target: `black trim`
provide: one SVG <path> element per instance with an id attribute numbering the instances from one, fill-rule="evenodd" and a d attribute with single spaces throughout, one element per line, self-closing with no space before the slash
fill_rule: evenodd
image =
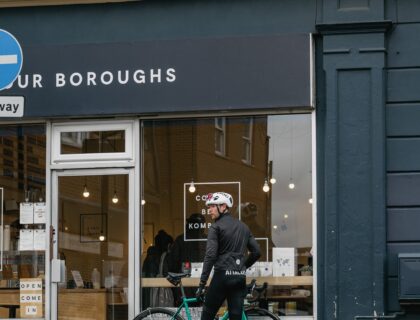
<path id="1" fill-rule="evenodd" d="M 385 33 L 393 27 L 393 22 L 390 20 L 386 20 L 382 21 L 357 22 L 338 23 L 316 24 L 316 28 L 319 33 L 323 35 L 338 34 L 370 33 L 381 32 Z"/>

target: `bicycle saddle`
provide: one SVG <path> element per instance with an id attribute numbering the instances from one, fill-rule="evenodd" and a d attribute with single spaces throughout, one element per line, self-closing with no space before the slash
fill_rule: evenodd
<path id="1" fill-rule="evenodd" d="M 166 279 L 175 286 L 178 286 L 182 278 L 189 277 L 192 275 L 189 273 L 176 273 L 168 272 Z"/>

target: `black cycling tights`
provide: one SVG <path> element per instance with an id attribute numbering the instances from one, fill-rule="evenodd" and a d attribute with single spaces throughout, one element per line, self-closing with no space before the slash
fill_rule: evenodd
<path id="1" fill-rule="evenodd" d="M 229 316 L 229 320 L 241 320 L 244 300 L 246 293 L 246 284 L 245 275 L 226 275 L 224 270 L 215 272 L 206 294 L 201 320 L 214 320 L 215 316 L 225 299 L 227 299 Z"/>

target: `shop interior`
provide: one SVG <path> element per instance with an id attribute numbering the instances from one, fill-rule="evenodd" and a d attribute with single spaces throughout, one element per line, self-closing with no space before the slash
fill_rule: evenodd
<path id="1" fill-rule="evenodd" d="M 141 304 L 143 309 L 156 304 L 152 295 L 157 287 L 171 287 L 164 277 L 167 272 L 181 272 L 188 262 L 192 275 L 185 284 L 191 294 L 197 284 L 205 251 L 207 231 L 212 222 L 206 211 L 205 198 L 208 193 L 222 191 L 231 193 L 235 199 L 231 214 L 247 224 L 260 245 L 263 254 L 257 265 L 247 271 L 247 278 L 269 283 L 265 307 L 281 316 L 304 316 L 313 314 L 312 185 L 312 131 L 310 114 L 228 117 L 161 120 L 142 121 L 141 148 L 141 191 L 140 195 L 141 211 Z M 64 279 L 58 286 L 58 316 L 64 319 L 69 314 L 79 314 L 78 319 L 127 319 L 128 270 L 129 184 L 127 174 L 96 175 L 58 176 L 58 200 L 57 214 L 58 224 L 58 254 L 64 265 Z M 46 132 L 44 124 L 34 125 L 7 125 L 0 128 L 0 151 L 2 155 L 0 185 L 2 192 L 2 262 L 0 276 L 0 318 L 21 318 L 22 306 L 19 302 L 19 284 L 26 279 L 38 279 L 42 285 L 38 293 L 42 297 L 37 310 L 39 317 L 45 316 L 45 248 L 30 242 L 28 236 L 38 236 L 38 245 L 49 233 L 45 220 L 46 156 Z M 61 134 L 61 154 L 70 154 L 124 152 L 125 140 L 123 131 L 67 132 Z M 34 204 L 34 221 L 27 222 L 22 214 L 28 204 Z M 171 303 L 175 306 L 179 297 L 177 290 L 173 289 Z"/>

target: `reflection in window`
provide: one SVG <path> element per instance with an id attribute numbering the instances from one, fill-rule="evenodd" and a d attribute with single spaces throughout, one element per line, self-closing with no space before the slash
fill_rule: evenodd
<path id="1" fill-rule="evenodd" d="M 152 120 L 143 122 L 144 138 L 152 148 L 143 151 L 143 164 L 144 172 L 142 180 L 145 204 L 143 210 L 142 272 L 144 277 L 156 277 L 161 255 L 166 252 L 163 272 L 180 272 L 184 263 L 188 262 L 199 268 L 204 258 L 208 229 L 212 222 L 206 211 L 205 197 L 209 192 L 222 191 L 231 193 L 235 199 L 231 214 L 247 224 L 260 245 L 263 254 L 259 262 L 271 262 L 271 267 L 281 258 L 289 257 L 290 267 L 287 271 L 287 275 L 301 276 L 301 267 L 312 265 L 311 249 L 312 245 L 312 207 L 308 200 L 311 195 L 311 115 L 292 115 L 216 118 L 185 120 Z M 286 308 L 287 299 L 273 299 L 277 315 L 312 315 L 312 287 L 310 282 L 302 288 L 307 296 L 291 300 L 290 308 Z M 296 287 L 270 287 L 271 296 L 291 296 Z M 143 308 L 150 307 L 150 288 L 143 288 Z M 293 180 L 297 186 L 292 190 L 288 188 L 291 160 L 293 158 Z M 271 277 L 281 277 L 285 271 L 272 268 L 267 271 Z M 276 178 L 276 183 L 271 182 L 269 193 L 262 190 L 265 181 L 275 181 L 271 177 Z M 195 193 L 187 192 L 192 177 L 194 177 Z M 249 277 L 261 276 L 260 266 L 250 273 Z M 226 153 L 226 145 L 229 145 L 229 158 L 218 156 Z M 215 151 L 208 150 L 215 143 Z M 174 305 L 180 297 L 174 296 Z M 293 121 L 293 136 L 291 132 L 291 121 Z M 253 166 L 244 166 L 245 161 Z M 187 293 L 194 294 L 194 289 Z"/>
<path id="2" fill-rule="evenodd" d="M 114 131 L 96 131 L 74 132 L 61 132 L 60 138 L 61 140 L 61 154 L 76 154 L 99 153 L 106 153 L 125 152 L 125 130 L 116 130 Z"/>
<path id="3" fill-rule="evenodd" d="M 243 152 L 242 161 L 245 163 L 250 165 L 252 162 L 252 144 L 253 122 L 253 118 L 248 118 L 250 119 L 247 119 L 244 125 L 244 132 L 242 138 Z"/>
<path id="4" fill-rule="evenodd" d="M 9 125 L 3 124 L 0 128 L 0 188 L 1 220 L 1 235 L 0 288 L 8 290 L 1 294 L 2 304 L 0 319 L 16 318 L 19 314 L 15 312 L 19 305 L 19 283 L 23 286 L 30 280 L 36 283 L 37 290 L 31 292 L 31 294 L 39 294 L 45 296 L 45 232 L 46 214 L 42 214 L 45 203 L 46 171 L 46 134 L 45 125 Z M 31 211 L 34 207 L 38 208 L 41 215 L 20 215 L 21 206 Z M 45 306 L 36 303 L 37 311 L 36 318 L 43 318 L 45 313 Z M 20 318 L 28 317 L 25 309 L 21 307 L 20 312 Z M 38 238 L 38 242 L 30 240 Z"/>
<path id="5" fill-rule="evenodd" d="M 224 117 L 218 117 L 220 118 L 215 118 L 215 153 L 219 155 L 226 156 L 226 118 Z"/>

